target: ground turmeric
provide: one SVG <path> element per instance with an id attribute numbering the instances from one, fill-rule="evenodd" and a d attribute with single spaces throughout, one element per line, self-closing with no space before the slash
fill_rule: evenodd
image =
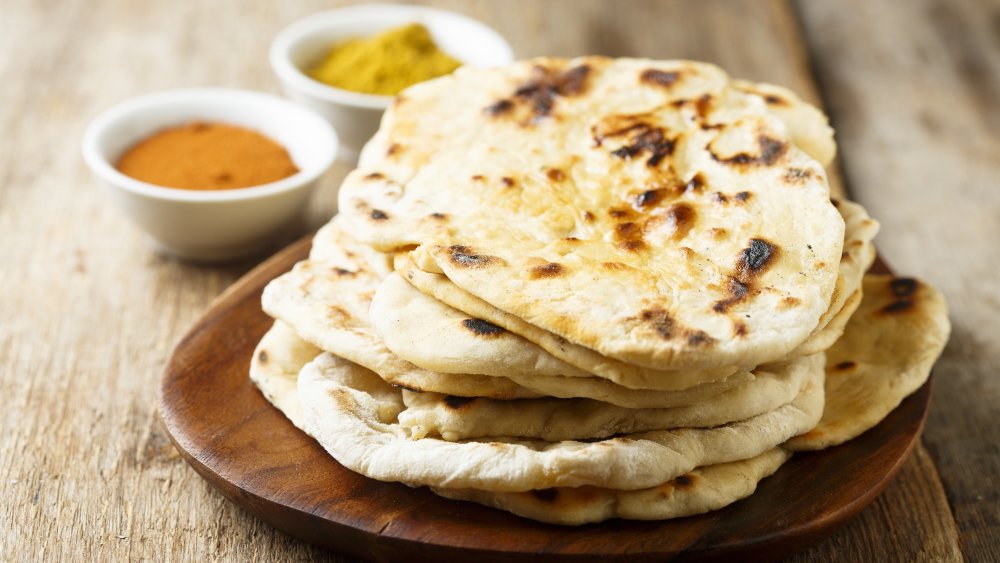
<path id="1" fill-rule="evenodd" d="M 444 52 L 435 44 L 427 28 L 419 24 L 410 24 L 401 27 L 388 30 L 369 38 L 347 40 L 335 46 L 320 64 L 307 72 L 313 78 L 334 87 L 364 93 L 394 96 L 407 87 L 417 83 L 450 73 L 462 64 Z"/>

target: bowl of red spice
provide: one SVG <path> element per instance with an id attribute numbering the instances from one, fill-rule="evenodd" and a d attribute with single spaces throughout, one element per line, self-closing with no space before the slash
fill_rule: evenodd
<path id="1" fill-rule="evenodd" d="M 270 63 L 288 97 L 320 113 L 332 123 L 340 135 L 342 143 L 341 159 L 347 162 L 355 161 L 361 148 L 377 130 L 382 114 L 399 92 L 414 84 L 448 74 L 460 65 L 497 66 L 513 62 L 513 51 L 505 39 L 490 27 L 464 15 L 431 7 L 391 4 L 366 4 L 335 9 L 313 14 L 290 24 L 277 35 L 270 48 Z"/>
<path id="2" fill-rule="evenodd" d="M 242 90 L 206 88 L 163 91 L 128 100 L 102 113 L 87 127 L 82 146 L 84 160 L 125 213 L 150 235 L 155 246 L 163 252 L 190 260 L 214 260 L 238 258 L 275 244 L 283 233 L 293 229 L 318 181 L 334 162 L 338 148 L 337 134 L 324 118 L 305 108 L 275 96 Z"/>

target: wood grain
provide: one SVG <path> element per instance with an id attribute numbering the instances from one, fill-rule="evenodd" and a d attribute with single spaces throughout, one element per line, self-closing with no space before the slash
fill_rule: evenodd
<path id="1" fill-rule="evenodd" d="M 753 496 L 723 509 L 698 516 L 661 522 L 612 521 L 579 527 L 545 525 L 482 506 L 440 498 L 426 490 L 368 479 L 343 467 L 267 402 L 247 376 L 255 345 L 274 322 L 260 308 L 263 286 L 308 256 L 308 237 L 291 245 L 236 282 L 199 320 L 174 351 L 164 371 L 160 389 L 159 411 L 171 438 L 187 462 L 226 497 L 263 520 L 295 536 L 351 555 L 379 560 L 442 561 L 498 561 L 529 558 L 543 552 L 550 561 L 658 561 L 668 558 L 680 561 L 725 561 L 732 558 L 771 559 L 795 553 L 835 530 L 869 504 L 892 479 L 919 439 L 929 405 L 931 383 L 926 384 L 876 427 L 844 445 L 823 451 L 798 454 L 758 486 Z M 872 270 L 888 272 L 879 261 Z"/>
<path id="2" fill-rule="evenodd" d="M 991 438 L 1000 419 L 1000 339 L 1000 284 L 997 265 L 1000 261 L 1000 196 L 996 186 L 1000 173 L 1000 40 L 997 27 L 1000 4 L 969 1 L 901 3 L 879 0 L 836 7 L 826 2 L 801 2 L 803 21 L 810 22 L 812 51 L 830 53 L 817 59 L 817 69 L 840 134 L 846 173 L 859 199 L 884 226 L 876 242 L 897 268 L 927 279 L 942 289 L 949 301 L 954 333 L 936 369 L 940 376 L 925 442 L 929 454 L 937 468 L 954 517 L 963 555 L 973 561 L 1000 561 L 1000 441 Z M 855 38 L 871 38 L 859 45 Z"/>
<path id="3" fill-rule="evenodd" d="M 0 417 L 0 560 L 314 560 L 330 556 L 275 530 L 226 501 L 180 460 L 157 421 L 154 408 L 157 379 L 171 349 L 212 300 L 253 265 L 253 261 L 213 267 L 186 265 L 152 254 L 141 235 L 101 194 L 79 157 L 79 136 L 90 117 L 121 99 L 158 89 L 211 85 L 278 91 L 266 61 L 267 46 L 277 30 L 301 16 L 342 3 L 322 0 L 177 2 L 13 0 L 4 2 L 0 28 L 0 77 L 0 145 L 0 388 L 6 401 Z M 962 552 L 971 560 L 1000 560 L 997 442 L 991 438 L 1000 403 L 996 366 L 1000 366 L 1000 286 L 997 282 L 1000 194 L 994 187 L 1000 161 L 997 120 L 996 0 L 958 0 L 947 3 L 848 0 L 798 3 L 799 28 L 786 2 L 749 0 L 692 2 L 558 0 L 428 1 L 491 23 L 514 44 L 518 55 L 594 53 L 695 58 L 720 62 L 736 76 L 776 82 L 812 93 L 807 67 L 814 68 L 823 98 L 830 103 L 851 190 L 884 223 L 878 242 L 900 271 L 922 276 L 942 287 L 951 303 L 955 333 L 939 367 L 926 445 L 873 505 L 839 533 L 798 557 L 796 561 L 949 560 Z M 340 168 L 327 177 L 302 232 L 332 215 Z"/>

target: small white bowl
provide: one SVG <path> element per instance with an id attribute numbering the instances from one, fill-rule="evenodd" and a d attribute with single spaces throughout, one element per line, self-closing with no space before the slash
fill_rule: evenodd
<path id="1" fill-rule="evenodd" d="M 131 99 L 109 109 L 91 122 L 83 136 L 82 151 L 87 165 L 108 189 L 114 201 L 133 220 L 148 233 L 160 251 L 187 259 L 202 261 L 238 258 L 250 254 L 270 244 L 300 215 L 319 179 L 332 165 L 338 149 L 337 135 L 326 120 L 307 109 L 276 96 L 241 90 L 205 88 L 164 91 Z M 261 186 L 224 190 L 192 190 L 163 187 L 137 180 L 118 171 L 114 166 L 123 153 L 137 142 L 165 128 L 182 125 L 194 121 L 219 122 L 255 130 L 283 145 L 300 171 L 290 177 Z"/>
<path id="2" fill-rule="evenodd" d="M 283 30 L 272 43 L 270 50 L 271 65 L 288 97 L 318 112 L 328 119 L 338 131 L 342 143 L 340 159 L 354 164 L 361 149 L 377 130 L 382 113 L 392 101 L 393 97 L 359 93 L 332 87 L 313 79 L 304 73 L 304 69 L 319 62 L 332 46 L 345 39 L 371 36 L 381 31 L 411 23 L 420 23 L 427 27 L 437 45 L 444 51 L 465 64 L 477 66 L 496 66 L 513 62 L 513 53 L 510 46 L 496 31 L 473 19 L 456 13 L 427 7 L 389 4 L 369 4 L 321 12 L 295 22 Z"/>

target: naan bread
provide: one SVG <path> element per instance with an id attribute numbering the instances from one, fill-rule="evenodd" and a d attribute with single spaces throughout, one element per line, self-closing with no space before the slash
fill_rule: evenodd
<path id="1" fill-rule="evenodd" d="M 576 355 L 581 360 L 593 360 L 588 371 L 561 360 L 527 339 L 499 325 L 464 313 L 418 291 L 398 274 L 388 276 L 377 290 L 370 309 L 372 324 L 388 347 L 403 358 L 423 368 L 448 373 L 472 373 L 508 377 L 520 381 L 547 376 L 596 379 L 591 371 L 607 373 L 606 364 L 620 364 L 589 351 Z M 730 380 L 746 379 L 746 369 L 733 373 L 728 369 L 718 375 L 706 372 L 704 382 L 699 378 L 688 378 L 688 382 L 697 382 L 694 386 Z M 653 382 L 667 391 L 675 391 L 675 378 L 653 377 L 643 380 Z M 545 339 L 561 355 L 565 355 L 568 345 L 550 333 Z M 397 259 L 405 275 L 430 277 L 435 275 L 407 270 L 401 254 Z M 499 321 L 516 329 L 525 324 L 515 319 L 506 319 L 500 316 Z M 632 370 L 630 366 L 624 366 L 625 370 L 646 372 L 647 377 L 652 370 Z M 619 386 L 607 380 L 605 387 L 611 388 Z M 442 283 L 448 283 L 445 277 L 437 276 Z"/>
<path id="2" fill-rule="evenodd" d="M 663 520 L 693 515 L 719 509 L 751 495 L 760 481 L 774 473 L 791 455 L 782 448 L 775 448 L 753 458 L 697 468 L 656 487 L 631 491 L 625 491 L 589 486 L 570 488 L 554 488 L 524 492 L 502 493 L 465 489 L 431 488 L 436 493 L 447 498 L 470 501 L 504 510 L 533 520 L 562 525 L 578 525 L 603 521 L 612 518 L 640 520 Z"/>
<path id="3" fill-rule="evenodd" d="M 527 322 L 613 359 L 685 375 L 701 370 L 760 364 L 785 357 L 814 331 L 830 302 L 842 250 L 844 222 L 831 204 L 823 166 L 791 143 L 787 126 L 770 112 L 762 97 L 737 90 L 719 68 L 696 63 L 592 59 L 540 60 L 497 69 L 466 70 L 410 89 L 382 120 L 387 148 L 381 159 L 372 157 L 348 177 L 340 191 L 340 210 L 362 240 L 385 252 L 417 245 L 415 264 L 433 273 L 443 273 L 462 289 Z"/>
<path id="4" fill-rule="evenodd" d="M 614 518 L 663 519 L 705 512 L 747 496 L 794 452 L 839 444 L 872 427 L 924 382 L 949 333 L 943 298 L 932 288 L 911 279 L 862 275 L 872 262 L 878 224 L 856 203 L 830 200 L 825 170 L 836 150 L 824 115 L 781 87 L 732 80 L 715 66 L 691 62 L 592 58 L 538 59 L 493 69 L 467 69 L 411 88 L 398 97 L 340 191 L 341 215 L 316 235 L 310 257 L 264 289 L 263 307 L 278 320 L 256 349 L 250 372 L 265 396 L 347 468 L 372 478 L 431 488 L 441 496 L 470 500 L 550 523 L 578 524 Z"/>
<path id="5" fill-rule="evenodd" d="M 824 351 L 831 347 L 842 335 L 850 319 L 862 301 L 863 292 L 859 287 L 844 303 L 836 315 L 832 317 L 822 329 L 813 335 L 796 350 L 794 354 L 812 354 Z"/>
<path id="6" fill-rule="evenodd" d="M 534 373 L 587 375 L 580 366 L 615 381 L 630 381 L 639 386 L 643 382 L 676 382 L 676 375 L 627 365 L 601 356 L 591 350 L 569 344 L 564 340 L 501 311 L 456 287 L 444 275 L 421 272 L 401 254 L 394 260 L 397 271 L 426 295 L 419 295 L 391 276 L 380 287 L 372 303 L 372 322 L 388 347 L 403 358 L 424 368 L 442 372 L 516 375 Z M 858 203 L 834 201 L 847 225 L 842 259 L 830 309 L 821 317 L 820 326 L 792 355 L 810 355 L 828 348 L 841 334 L 847 319 L 860 301 L 860 295 L 852 296 L 860 286 L 863 274 L 874 260 L 875 252 L 871 241 L 879 227 Z"/>
<path id="7" fill-rule="evenodd" d="M 399 357 L 387 348 L 371 324 L 369 312 L 372 298 L 387 271 L 386 257 L 360 244 L 344 232 L 342 223 L 336 219 L 317 235 L 311 256 L 326 256 L 328 260 L 311 259 L 299 263 L 289 272 L 272 281 L 264 290 L 262 301 L 266 313 L 289 325 L 301 338 L 322 349 L 337 354 L 376 372 L 388 382 L 413 390 L 436 392 L 450 395 L 501 399 L 534 398 L 545 395 L 560 397 L 588 397 L 626 407 L 672 407 L 696 403 L 725 391 L 754 381 L 754 375 L 746 371 L 739 372 L 719 381 L 714 381 L 680 391 L 632 390 L 597 377 L 570 377 L 523 373 L 506 378 L 469 374 L 446 374 L 421 368 Z M 756 387 L 745 386 L 742 392 L 752 395 Z"/>
<path id="8" fill-rule="evenodd" d="M 658 370 L 630 364 L 606 357 L 586 347 L 574 344 L 553 333 L 533 325 L 516 316 L 499 309 L 454 284 L 445 275 L 429 273 L 418 268 L 407 254 L 398 254 L 394 261 L 395 267 L 405 280 L 425 294 L 476 319 L 484 320 L 518 335 L 539 346 L 547 352 L 563 361 L 623 387 L 640 390 L 645 389 L 657 389 L 667 391 L 680 391 L 722 380 L 728 380 L 742 373 L 747 373 L 747 368 L 730 368 L 685 372 L 682 377 L 676 372 Z"/>
<path id="9" fill-rule="evenodd" d="M 487 321 L 471 317 L 423 294 L 405 281 L 397 272 L 387 276 L 376 291 L 369 310 L 371 323 L 387 347 L 402 358 L 426 369 L 447 373 L 471 373 L 501 377 L 515 374 L 532 376 L 594 377 L 590 373 L 559 360 L 541 348 L 519 336 Z"/>
<path id="10" fill-rule="evenodd" d="M 565 399 L 547 398 L 504 401 L 467 397 L 456 397 L 432 393 L 402 392 L 406 408 L 399 416 L 399 425 L 409 430 L 411 438 L 438 437 L 450 441 L 489 437 L 515 437 L 556 441 L 606 438 L 610 436 L 670 428 L 707 428 L 743 420 L 774 410 L 792 401 L 806 384 L 823 385 L 824 360 L 823 353 L 772 366 L 769 371 L 762 370 L 756 373 L 755 393 L 751 395 L 737 388 L 693 405 L 671 408 L 630 409 L 588 399 Z"/>
<path id="11" fill-rule="evenodd" d="M 828 310 L 821 316 L 819 324 L 811 336 L 799 349 L 810 348 L 815 350 L 815 345 L 809 341 L 823 330 L 844 307 L 847 302 L 860 288 L 864 274 L 870 267 L 877 255 L 872 241 L 880 229 L 879 223 L 870 217 L 862 206 L 848 200 L 835 200 L 831 202 L 837 207 L 845 222 L 845 237 L 842 255 L 839 264 L 838 276 Z"/>
<path id="12" fill-rule="evenodd" d="M 315 359 L 321 350 L 300 339 L 290 328 L 280 322 L 276 322 L 262 338 L 254 351 L 251 361 L 249 375 L 266 399 L 286 416 L 296 427 L 303 429 L 301 411 L 297 395 L 297 377 L 303 366 Z"/>
<path id="13" fill-rule="evenodd" d="M 539 393 L 528 390 L 507 379 L 465 374 L 444 378 L 415 366 L 393 354 L 382 342 L 368 321 L 368 309 L 375 290 L 390 270 L 389 258 L 354 240 L 346 233 L 342 222 L 337 217 L 316 236 L 310 259 L 296 264 L 292 270 L 269 283 L 263 292 L 262 303 L 265 312 L 289 326 L 304 340 L 321 349 L 334 352 L 374 371 L 391 383 L 412 389 L 433 391 L 465 396 L 481 396 L 502 399 L 540 397 Z"/>
<path id="14" fill-rule="evenodd" d="M 793 401 L 767 413 L 742 421 L 707 429 L 675 429 L 638 433 L 592 442 L 567 441 L 555 442 L 510 438 L 475 441 L 451 442 L 430 438 L 415 440 L 391 417 L 384 415 L 383 395 L 394 391 L 401 400 L 401 392 L 364 368 L 325 352 L 303 368 L 298 379 L 299 398 L 308 432 L 339 462 L 353 471 L 378 480 L 448 488 L 466 488 L 504 492 L 522 492 L 536 489 L 593 485 L 628 491 L 656 486 L 698 467 L 755 457 L 814 427 L 823 410 L 823 386 L 808 383 Z M 363 386 L 352 382 L 366 380 Z M 378 394 L 366 390 L 378 388 Z"/>
<path id="15" fill-rule="evenodd" d="M 734 80 L 731 84 L 737 90 L 758 96 L 764 100 L 768 110 L 785 123 L 792 143 L 827 167 L 832 162 L 837 152 L 833 132 L 825 115 L 817 108 L 803 101 L 793 92 L 785 88 L 775 85 L 738 80 Z"/>
<path id="16" fill-rule="evenodd" d="M 843 335 L 827 352 L 826 403 L 823 416 L 818 426 L 809 432 L 790 441 L 787 446 L 796 450 L 816 450 L 838 445 L 859 435 L 878 424 L 906 397 L 918 389 L 928 378 L 931 368 L 943 349 L 950 331 L 946 305 L 942 295 L 932 286 L 911 278 L 899 278 L 883 275 L 867 275 L 863 284 L 864 297 L 859 308 L 851 318 Z"/>
<path id="17" fill-rule="evenodd" d="M 595 487 L 549 489 L 524 493 L 493 493 L 471 490 L 434 490 L 447 498 L 465 499 L 500 508 L 535 520 L 568 525 L 599 521 L 614 517 L 638 519 L 663 519 L 695 514 L 721 507 L 751 494 L 759 480 L 773 473 L 788 456 L 784 450 L 777 448 L 751 459 L 694 469 L 658 487 L 636 491 L 616 491 Z M 251 362 L 250 375 L 265 397 L 298 427 L 302 428 L 301 413 L 296 386 L 298 374 L 302 367 L 315 357 L 320 351 L 299 338 L 285 325 L 277 321 L 258 345 Z M 381 404 L 388 406 L 376 415 L 382 419 L 390 419 L 399 414 L 400 404 L 394 400 L 398 395 L 383 395 Z M 374 393 L 383 390 L 377 387 L 368 389 Z M 355 385 L 363 385 L 365 381 L 355 381 Z"/>

